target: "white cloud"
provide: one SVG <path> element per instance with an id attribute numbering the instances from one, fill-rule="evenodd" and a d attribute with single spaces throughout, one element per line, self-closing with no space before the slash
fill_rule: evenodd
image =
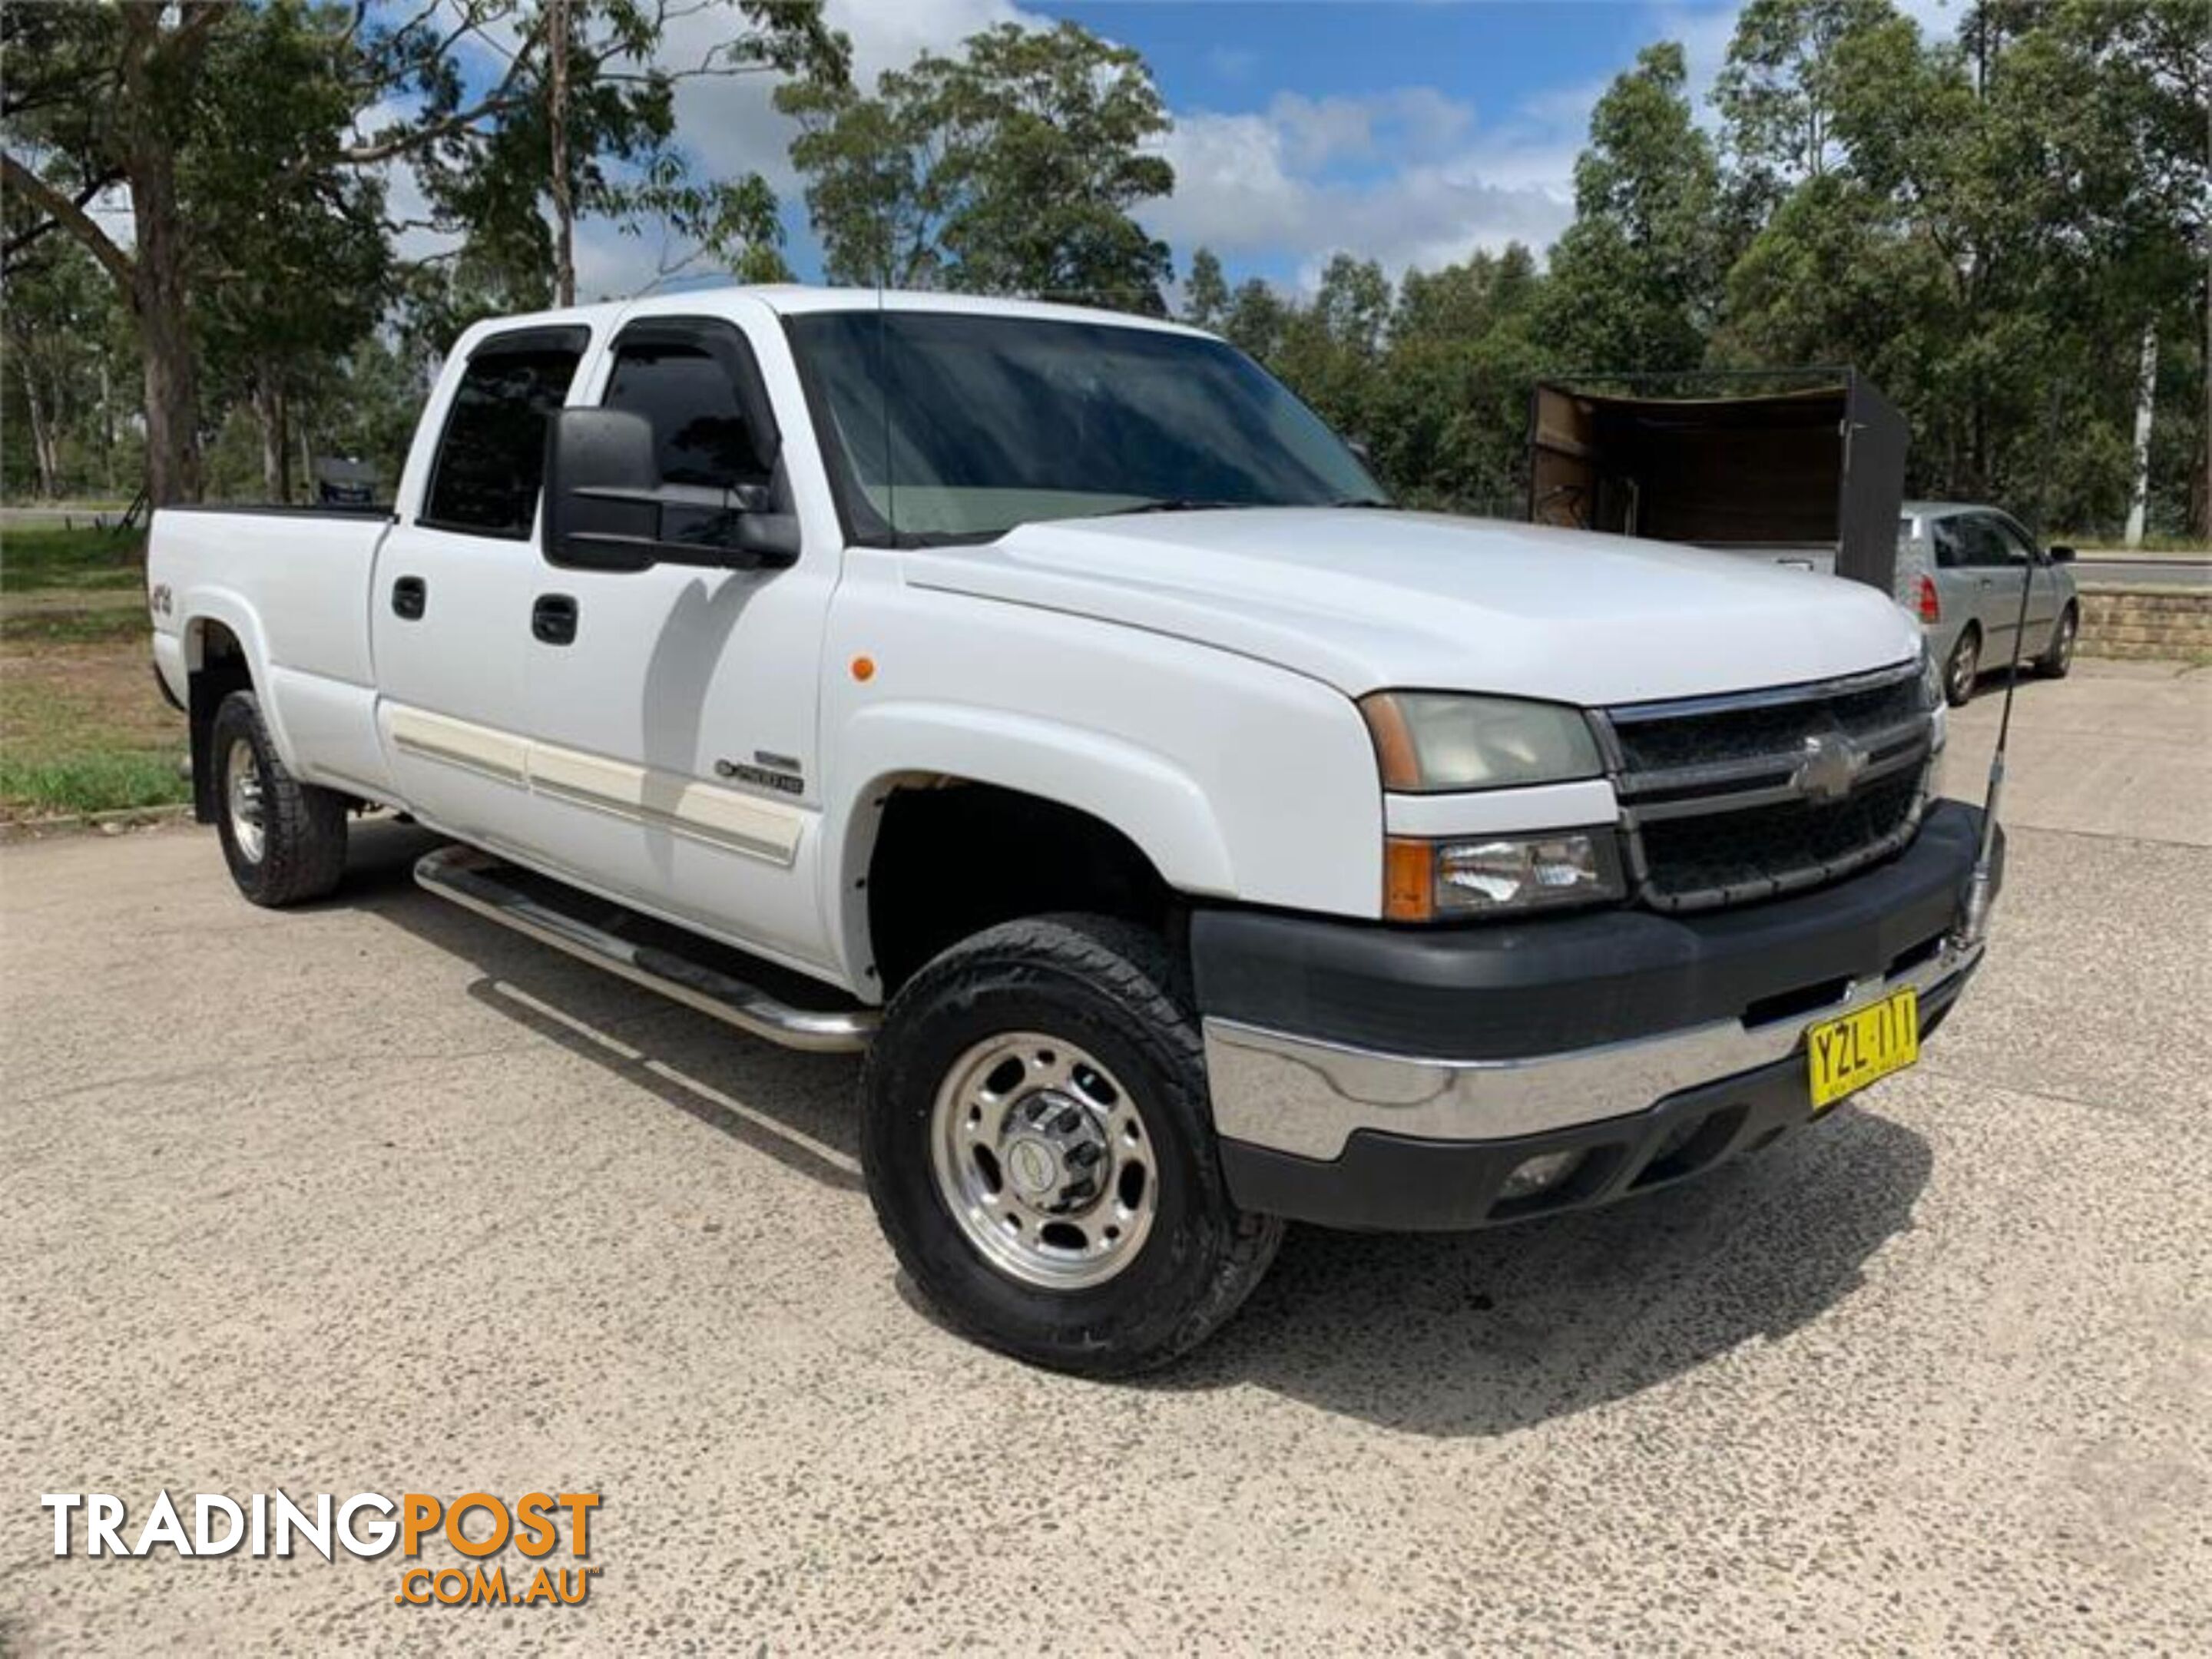
<path id="1" fill-rule="evenodd" d="M 1182 257 L 1204 244 L 1232 263 L 1289 255 L 1310 283 L 1329 253 L 1341 249 L 1377 259 L 1395 274 L 1410 264 L 1431 267 L 1517 240 L 1542 250 L 1565 226 L 1572 210 L 1567 185 L 1573 154 L 1546 136 L 1522 142 L 1482 135 L 1472 108 L 1428 88 L 1406 88 L 1365 99 L 1311 100 L 1279 95 L 1263 112 L 1182 114 L 1162 146 L 1177 174 L 1174 194 L 1140 213 L 1148 228 L 1169 240 Z"/>

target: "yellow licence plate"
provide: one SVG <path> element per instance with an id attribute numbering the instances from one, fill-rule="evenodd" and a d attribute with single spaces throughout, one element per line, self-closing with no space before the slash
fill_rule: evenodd
<path id="1" fill-rule="evenodd" d="M 1913 1064 L 1917 1059 L 1918 1024 L 1916 991 L 1909 986 L 1877 1002 L 1841 1017 L 1810 1026 L 1806 1032 L 1813 1107 L 1815 1113 L 1878 1079 Z"/>

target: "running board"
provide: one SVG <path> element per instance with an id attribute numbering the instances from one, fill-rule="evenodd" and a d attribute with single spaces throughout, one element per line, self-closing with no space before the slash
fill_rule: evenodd
<path id="1" fill-rule="evenodd" d="M 415 864 L 415 880 L 426 890 L 472 912 L 757 1036 L 792 1048 L 813 1052 L 851 1052 L 865 1048 L 880 1019 L 875 1009 L 813 1010 L 784 1003 L 757 987 L 669 951 L 627 939 L 559 909 L 501 879 L 512 866 L 474 848 L 452 845 L 425 855 Z"/>

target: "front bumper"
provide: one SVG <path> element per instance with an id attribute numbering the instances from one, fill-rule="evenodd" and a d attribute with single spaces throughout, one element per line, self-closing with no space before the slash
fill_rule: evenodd
<path id="1" fill-rule="evenodd" d="M 1918 991 L 1923 1036 L 1943 1018 L 1981 958 L 1948 943 L 1978 843 L 1981 813 L 1954 802 L 1936 803 L 1911 846 L 1887 862 L 1820 890 L 1735 910 L 1677 916 L 1620 909 L 1521 924 L 1420 932 L 1245 912 L 1206 912 L 1194 919 L 1192 942 L 1216 1127 L 1230 1191 L 1243 1208 L 1333 1225 L 1406 1230 L 1466 1228 L 1607 1200 L 1699 1171 L 1766 1142 L 1812 1113 L 1802 1049 L 1804 1027 L 1911 985 Z M 1523 1194 L 1508 1179 L 1532 1158 L 1577 1153 L 1557 1185 Z"/>

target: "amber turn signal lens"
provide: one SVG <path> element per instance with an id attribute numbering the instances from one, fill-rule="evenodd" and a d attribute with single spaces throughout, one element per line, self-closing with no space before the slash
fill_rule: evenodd
<path id="1" fill-rule="evenodd" d="M 1370 731 L 1377 757 L 1382 786 L 1388 791 L 1417 791 L 1421 785 L 1419 756 L 1404 714 L 1396 701 L 1387 694 L 1378 694 L 1362 699 L 1358 707 Z"/>
<path id="2" fill-rule="evenodd" d="M 1385 884 L 1383 914 L 1386 920 L 1400 921 L 1427 921 L 1434 915 L 1434 843 L 1421 840 L 1389 836 L 1385 842 Z"/>

